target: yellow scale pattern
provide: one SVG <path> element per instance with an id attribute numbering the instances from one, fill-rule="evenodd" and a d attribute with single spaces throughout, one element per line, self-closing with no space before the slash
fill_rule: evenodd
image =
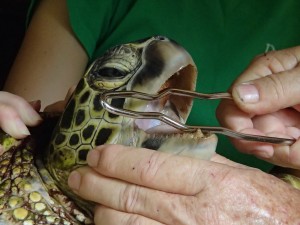
<path id="1" fill-rule="evenodd" d="M 33 162 L 34 160 L 32 151 L 32 147 L 27 140 L 28 144 L 19 148 L 13 147 L 2 155 L 0 163 L 0 225 L 12 223 L 13 224 L 27 225 L 44 224 L 56 224 L 69 225 L 78 224 L 78 220 L 84 221 L 85 219 L 84 215 L 80 214 L 77 209 L 69 210 L 74 215 L 71 215 L 60 205 L 71 206 L 65 196 L 61 196 L 61 201 L 56 201 L 49 195 Z M 54 187 L 50 187 L 56 197 L 60 196 L 60 191 Z M 23 141 L 26 142 L 27 138 Z"/>

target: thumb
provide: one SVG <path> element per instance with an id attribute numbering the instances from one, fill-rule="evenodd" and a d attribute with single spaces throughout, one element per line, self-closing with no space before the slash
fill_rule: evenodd
<path id="1" fill-rule="evenodd" d="M 236 83 L 232 88 L 232 95 L 235 102 L 239 108 L 248 113 L 259 115 L 274 112 L 287 107 L 295 106 L 300 103 L 300 69 L 298 65 L 297 67 L 291 70 L 269 75 L 261 78 L 246 82 L 242 83 Z"/>

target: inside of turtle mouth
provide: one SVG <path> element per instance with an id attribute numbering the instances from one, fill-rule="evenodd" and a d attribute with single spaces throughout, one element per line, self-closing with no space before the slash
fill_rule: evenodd
<path id="1" fill-rule="evenodd" d="M 142 110 L 145 112 L 159 112 L 173 119 L 182 123 L 185 123 L 190 111 L 192 104 L 193 99 L 188 97 L 178 96 L 174 95 L 170 95 L 163 98 L 156 100 L 147 102 L 146 107 Z M 196 79 L 196 75 L 195 68 L 191 65 L 182 68 L 174 74 L 162 85 L 158 91 L 159 92 L 167 88 L 173 88 L 187 90 L 194 90 Z M 135 124 L 138 128 L 143 130 L 147 133 L 178 133 L 181 131 L 177 129 L 156 119 L 136 119 Z"/>
<path id="2" fill-rule="evenodd" d="M 163 102 L 166 104 L 161 104 L 162 101 L 157 100 L 158 101 L 152 101 L 147 103 L 145 110 L 145 112 L 159 112 L 177 121 L 185 123 L 184 122 L 186 121 L 182 118 L 181 118 L 177 111 L 177 110 L 173 104 L 169 100 L 165 101 L 165 99 Z M 177 129 L 157 119 L 137 119 L 136 118 L 135 123 L 138 128 L 143 130 L 148 133 L 160 132 L 169 133 L 180 132 Z"/>

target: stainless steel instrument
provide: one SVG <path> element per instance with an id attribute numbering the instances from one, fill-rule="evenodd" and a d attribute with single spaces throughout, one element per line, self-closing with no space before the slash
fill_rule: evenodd
<path id="1" fill-rule="evenodd" d="M 156 119 L 161 121 L 171 126 L 184 132 L 193 132 L 200 128 L 203 133 L 216 133 L 228 136 L 234 138 L 246 140 L 246 141 L 263 142 L 274 144 L 287 145 L 292 145 L 295 141 L 294 139 L 274 137 L 256 135 L 252 135 L 234 131 L 223 127 L 196 126 L 187 125 L 175 120 L 160 112 L 141 112 L 118 108 L 111 105 L 108 101 L 109 99 L 120 98 L 134 98 L 149 101 L 157 100 L 165 97 L 169 95 L 173 95 L 182 96 L 201 99 L 232 99 L 231 94 L 227 93 L 217 93 L 207 94 L 186 90 L 167 88 L 157 94 L 149 94 L 140 92 L 132 91 L 107 91 L 103 92 L 100 98 L 101 103 L 104 109 L 111 113 L 127 117 L 138 119 Z"/>

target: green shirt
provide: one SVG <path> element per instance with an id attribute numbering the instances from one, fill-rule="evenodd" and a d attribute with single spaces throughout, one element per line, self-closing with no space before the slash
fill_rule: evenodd
<path id="1" fill-rule="evenodd" d="M 197 91 L 206 93 L 226 91 L 234 80 L 247 66 L 252 59 L 257 55 L 273 49 L 277 50 L 295 46 L 300 44 L 300 0 L 253 0 L 249 1 L 235 0 L 111 0 L 67 0 L 71 24 L 75 33 L 90 57 L 91 61 L 102 54 L 109 48 L 116 45 L 155 35 L 163 35 L 173 39 L 182 45 L 192 56 L 198 68 L 199 73 L 197 83 Z M 217 100 L 201 101 L 196 100 L 188 121 L 189 125 L 204 125 L 215 126 L 219 125 L 215 116 L 215 112 L 218 102 Z M 239 153 L 230 143 L 226 137 L 220 136 L 217 152 L 232 160 L 268 171 L 273 166 L 252 156 Z"/>

